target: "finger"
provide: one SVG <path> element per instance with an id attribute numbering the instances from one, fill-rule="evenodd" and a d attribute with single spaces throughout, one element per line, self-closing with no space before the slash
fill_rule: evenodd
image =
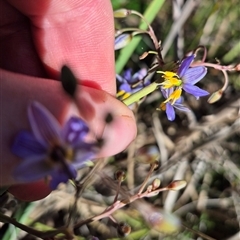
<path id="1" fill-rule="evenodd" d="M 60 0 L 45 1 L 37 0 L 33 2 L 27 2 L 23 0 L 11 0 L 10 3 L 19 10 L 30 18 L 32 25 L 32 31 L 36 48 L 39 55 L 52 79 L 58 78 L 60 68 L 64 64 L 68 64 L 71 68 L 81 80 L 83 84 L 89 86 L 107 91 L 111 94 L 115 94 L 114 50 L 114 35 L 113 16 L 111 4 L 109 0 L 69 1 Z"/>
<path id="2" fill-rule="evenodd" d="M 41 180 L 36 182 L 31 183 L 19 184 L 11 186 L 8 190 L 8 191 L 18 199 L 22 201 L 26 201 L 30 202 L 39 200 L 43 198 L 44 198 L 51 193 L 51 190 L 45 181 Z"/>
<path id="3" fill-rule="evenodd" d="M 64 94 L 58 81 L 47 79 L 35 79 L 31 77 L 23 75 L 11 73 L 3 70 L 0 74 L 2 87 L 2 105 L 1 110 L 4 115 L 1 126 L 2 126 L 1 133 L 2 159 L 1 178 L 1 184 L 12 184 L 16 183 L 12 175 L 13 168 L 22 160 L 19 159 L 10 152 L 10 147 L 14 137 L 20 130 L 26 129 L 30 129 L 27 117 L 27 107 L 32 100 L 38 101 L 44 105 L 62 124 L 69 116 L 78 114 L 87 122 L 91 129 L 97 137 L 101 137 L 106 141 L 99 155 L 99 156 L 109 156 L 117 153 L 126 148 L 129 143 L 133 140 L 136 134 L 136 130 L 135 121 L 132 112 L 123 104 L 110 95 L 103 91 L 83 86 L 80 88 L 78 96 L 78 104 L 80 113 L 76 109 L 68 97 Z M 106 125 L 104 119 L 107 113 L 111 113 L 114 118 L 113 123 Z"/>
<path id="4" fill-rule="evenodd" d="M 0 39 L 0 50 L 1 54 L 0 63 L 0 67 L 7 70 L 19 73 L 27 74 L 32 76 L 47 77 L 46 72 L 35 48 L 32 36 L 31 30 L 30 23 L 29 19 L 5 1 L 0 1 L 0 32 L 1 30 Z"/>

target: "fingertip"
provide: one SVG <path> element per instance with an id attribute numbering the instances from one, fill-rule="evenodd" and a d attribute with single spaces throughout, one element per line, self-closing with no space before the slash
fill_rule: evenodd
<path id="1" fill-rule="evenodd" d="M 81 118 L 86 121 L 89 126 L 95 137 L 99 139 L 103 139 L 104 143 L 102 148 L 98 156 L 103 157 L 114 155 L 122 151 L 133 141 L 136 136 L 137 130 L 136 123 L 133 112 L 124 104 L 111 95 L 104 91 L 84 86 L 81 86 L 77 99 L 77 109 Z M 109 113 L 113 119 L 110 123 L 106 123 L 106 117 Z M 71 110 L 64 116 L 68 119 L 74 112 Z"/>

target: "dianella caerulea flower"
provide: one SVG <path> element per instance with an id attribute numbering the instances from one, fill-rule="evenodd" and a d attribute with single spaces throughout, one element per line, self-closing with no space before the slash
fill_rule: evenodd
<path id="1" fill-rule="evenodd" d="M 170 100 L 168 100 L 171 95 L 173 92 L 173 88 L 170 88 L 164 89 L 162 87 L 161 91 L 163 95 L 164 98 L 167 99 L 167 100 L 161 103 L 160 106 L 160 110 L 166 111 L 166 114 L 169 121 L 171 121 L 175 120 L 175 109 L 177 109 L 181 111 L 188 112 L 190 111 L 187 107 L 183 105 L 183 97 L 180 96 L 176 101 Z"/>
<path id="2" fill-rule="evenodd" d="M 139 70 L 139 71 L 132 75 L 132 70 L 130 69 L 124 71 L 123 76 L 121 76 L 117 74 L 116 77 L 120 85 L 119 86 L 117 96 L 119 98 L 122 100 L 126 99 L 128 97 L 132 94 L 140 90 L 145 86 L 149 85 L 151 83 L 148 81 L 142 81 L 147 74 L 147 69 L 145 68 L 143 68 Z"/>
<path id="3" fill-rule="evenodd" d="M 182 89 L 186 92 L 194 96 L 198 99 L 200 97 L 205 96 L 209 94 L 207 91 L 203 90 L 196 86 L 194 85 L 198 82 L 206 75 L 207 71 L 207 69 L 203 66 L 190 67 L 190 66 L 194 59 L 195 55 L 191 55 L 182 60 L 182 61 L 176 73 L 169 71 L 164 72 L 162 71 L 158 71 L 158 73 L 162 73 L 163 75 L 164 80 L 162 84 L 161 85 L 163 89 L 174 88 L 174 90 L 170 96 L 168 97 L 167 101 L 172 101 L 173 105 L 175 103 L 177 99 L 181 96 L 182 92 Z"/>
<path id="4" fill-rule="evenodd" d="M 54 189 L 62 182 L 66 182 L 70 179 L 74 179 L 77 174 L 76 169 L 84 166 L 89 159 L 93 158 L 96 153 L 98 148 L 96 143 L 89 143 L 84 140 L 89 131 L 89 128 L 83 120 L 77 117 L 71 117 L 62 128 L 59 123 L 49 111 L 44 106 L 37 102 L 33 102 L 28 109 L 28 116 L 32 131 L 22 131 L 16 136 L 11 151 L 23 160 L 20 163 L 16 168 L 13 173 L 14 178 L 19 181 L 29 182 L 41 179 L 46 177 L 50 177 L 50 187 Z"/>

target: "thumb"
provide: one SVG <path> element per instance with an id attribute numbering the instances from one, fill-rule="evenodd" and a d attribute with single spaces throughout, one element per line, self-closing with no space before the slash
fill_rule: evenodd
<path id="1" fill-rule="evenodd" d="M 79 112 L 70 99 L 64 94 L 59 81 L 32 77 L 1 70 L 0 75 L 2 86 L 2 106 L 1 111 L 3 111 L 2 125 L 2 138 L 0 138 L 2 150 L 1 167 L 1 185 L 6 185 L 17 184 L 12 175 L 13 169 L 19 164 L 20 160 L 10 152 L 10 147 L 15 135 L 21 130 L 26 129 L 30 129 L 29 123 L 27 117 L 27 107 L 33 100 L 41 103 L 58 119 L 61 124 L 73 114 L 78 115 L 85 120 L 95 135 L 103 138 L 105 143 L 98 157 L 114 155 L 126 148 L 129 143 L 133 140 L 136 134 L 136 126 L 133 114 L 125 105 L 104 91 L 84 86 L 81 86 L 77 96 Z M 104 119 L 107 113 L 111 113 L 114 119 L 112 123 L 106 126 Z"/>

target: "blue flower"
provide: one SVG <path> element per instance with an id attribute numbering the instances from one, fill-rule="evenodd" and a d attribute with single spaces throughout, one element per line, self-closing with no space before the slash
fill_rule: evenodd
<path id="1" fill-rule="evenodd" d="M 182 61 L 177 73 L 179 77 L 182 81 L 182 85 L 181 86 L 183 89 L 185 91 L 190 94 L 191 94 L 197 98 L 209 95 L 209 94 L 207 91 L 203 90 L 196 86 L 194 85 L 198 82 L 205 76 L 207 72 L 207 68 L 202 66 L 198 66 L 190 68 L 190 66 L 193 61 L 195 56 L 193 55 L 187 57 Z"/>
<path id="2" fill-rule="evenodd" d="M 158 71 L 158 73 L 162 73 L 163 75 L 164 80 L 161 84 L 161 88 L 165 89 L 174 88 L 174 90 L 167 100 L 172 102 L 173 103 L 180 97 L 182 93 L 182 89 L 188 93 L 194 96 L 198 99 L 200 97 L 205 96 L 209 94 L 207 91 L 203 90 L 196 86 L 194 85 L 198 82 L 205 76 L 207 72 L 207 68 L 206 68 L 202 66 L 190 67 L 190 66 L 194 59 L 195 55 L 191 55 L 182 60 L 182 61 L 176 73 L 169 71 Z"/>
<path id="3" fill-rule="evenodd" d="M 37 102 L 33 102 L 28 109 L 28 116 L 32 131 L 22 131 L 16 136 L 11 150 L 16 155 L 22 159 L 22 161 L 14 170 L 13 175 L 16 180 L 26 182 L 30 182 L 50 176 L 51 180 L 49 184 L 52 189 L 56 189 L 59 183 L 63 182 L 67 182 L 70 178 L 74 179 L 77 174 L 76 169 L 84 166 L 88 159 L 93 158 L 98 149 L 97 144 L 84 142 L 84 139 L 88 133 L 89 129 L 85 122 L 79 118 L 75 117 L 71 117 L 61 129 L 59 122 L 54 117 L 44 106 Z"/>
<path id="4" fill-rule="evenodd" d="M 132 70 L 130 69 L 126 70 L 123 74 L 123 76 L 121 76 L 117 74 L 116 77 L 118 81 L 120 84 L 118 90 L 119 88 L 118 94 L 117 92 L 117 97 L 120 97 L 121 99 L 122 100 L 128 97 L 132 94 L 140 90 L 144 87 L 150 84 L 150 81 L 146 81 L 144 82 L 142 81 L 143 79 L 147 74 L 147 69 L 145 68 L 143 68 L 141 69 L 133 75 L 132 74 Z"/>
<path id="5" fill-rule="evenodd" d="M 166 113 L 166 114 L 169 121 L 171 121 L 175 120 L 175 108 L 181 111 L 187 112 L 191 111 L 181 103 L 183 103 L 183 97 L 180 97 L 175 101 L 168 100 L 170 95 L 172 95 L 173 91 L 174 91 L 173 88 L 163 89 L 162 87 L 161 91 L 163 95 L 164 98 L 167 99 L 167 100 L 162 103 L 161 102 L 160 109 L 167 112 Z"/>

